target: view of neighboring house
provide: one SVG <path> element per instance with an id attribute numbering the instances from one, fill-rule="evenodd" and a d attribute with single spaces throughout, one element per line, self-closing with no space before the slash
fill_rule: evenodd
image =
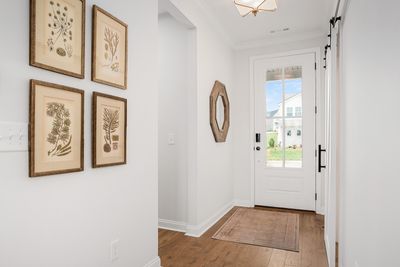
<path id="1" fill-rule="evenodd" d="M 284 102 L 279 104 L 278 109 L 268 113 L 267 116 L 269 118 L 273 118 L 272 123 L 267 123 L 267 139 L 268 145 L 270 138 L 276 138 L 275 143 L 274 141 L 276 147 L 281 147 L 285 144 L 285 147 L 296 148 L 300 148 L 302 145 L 302 94 L 300 93 L 288 95 Z M 283 122 L 283 117 L 285 117 L 285 122 Z M 282 137 L 285 133 L 285 139 Z M 283 113 L 283 109 L 285 109 L 285 113 Z"/>

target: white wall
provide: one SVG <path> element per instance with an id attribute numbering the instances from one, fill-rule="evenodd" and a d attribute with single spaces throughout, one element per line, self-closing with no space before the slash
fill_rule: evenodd
<path id="1" fill-rule="evenodd" d="M 400 216 L 398 203 L 400 202 L 400 166 L 399 161 L 400 139 L 396 137 L 400 131 L 399 109 L 400 89 L 399 63 L 400 59 L 400 25 L 398 21 L 398 12 L 400 5 L 399 1 L 379 1 L 378 5 L 373 0 L 351 0 L 344 19 L 343 32 L 343 47 L 342 64 L 343 82 L 341 90 L 341 153 L 342 157 L 341 166 L 341 204 L 340 246 L 341 266 L 352 267 L 400 266 L 398 251 Z"/>
<path id="2" fill-rule="evenodd" d="M 190 86 L 188 78 L 189 66 L 189 59 L 190 31 L 185 24 L 179 22 L 167 13 L 159 15 L 159 118 L 159 143 L 159 212 L 160 226 L 168 226 L 168 222 L 178 224 L 175 226 L 185 225 L 187 220 L 187 185 L 188 173 L 187 166 L 188 146 L 187 137 L 188 133 L 187 128 L 188 124 L 187 107 L 188 90 L 190 90 Z M 172 136 L 174 144 L 169 142 Z"/>
<path id="3" fill-rule="evenodd" d="M 0 121 L 28 122 L 28 104 L 29 82 L 31 78 L 67 85 L 85 90 L 85 172 L 32 179 L 28 177 L 28 153 L 0 153 L 0 266 L 15 267 L 62 267 L 143 266 L 157 257 L 157 92 L 157 0 L 138 1 L 124 0 L 87 0 L 86 49 L 86 80 L 81 80 L 35 68 L 29 66 L 29 1 L 9 1 L 7 7 L 0 10 L 0 20 L 4 37 L 1 43 L 0 80 Z M 125 91 L 90 82 L 91 38 L 91 7 L 94 2 L 129 24 L 129 89 Z M 97 91 L 128 98 L 128 164 L 123 166 L 95 169 L 91 169 L 91 91 Z M 119 238 L 119 260 L 112 265 L 110 261 L 110 242 Z"/>
<path id="4" fill-rule="evenodd" d="M 323 47 L 326 43 L 324 37 L 307 40 L 292 41 L 288 43 L 274 44 L 267 46 L 235 51 L 235 57 L 234 104 L 235 108 L 232 117 L 234 145 L 233 174 L 234 172 L 235 195 L 236 203 L 244 205 L 252 205 L 251 194 L 251 167 L 250 150 L 254 145 L 250 140 L 250 133 L 254 131 L 250 126 L 250 60 L 252 57 L 282 53 L 298 50 L 314 48 L 321 48 L 321 64 L 323 63 L 322 59 Z M 317 144 L 324 144 L 324 133 L 323 129 L 324 123 L 324 110 L 323 106 L 324 100 L 324 89 L 322 83 L 317 86 L 317 105 L 319 105 L 319 111 L 317 117 L 317 129 L 321 129 L 317 134 Z M 323 175 L 317 178 L 322 179 L 317 182 L 317 192 L 320 193 L 319 199 L 324 200 L 324 193 Z M 317 207 L 318 211 L 323 212 L 323 202 L 322 200 Z M 324 71 L 321 71 L 321 82 L 323 80 Z"/>
<path id="5" fill-rule="evenodd" d="M 190 210 L 188 216 L 188 233 L 192 235 L 198 235 L 215 219 L 231 206 L 233 198 L 232 148 L 232 130 L 228 133 L 227 143 L 215 143 L 209 123 L 209 97 L 215 80 L 219 80 L 226 85 L 229 97 L 233 95 L 233 51 L 216 26 L 197 1 L 177 0 L 171 1 L 196 28 L 197 70 L 197 81 L 196 108 L 197 128 L 195 141 L 196 147 L 193 169 L 197 170 L 194 175 L 189 177 L 189 196 Z"/>

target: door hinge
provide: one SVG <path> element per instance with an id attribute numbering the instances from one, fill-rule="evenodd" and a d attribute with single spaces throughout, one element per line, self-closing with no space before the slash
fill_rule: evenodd
<path id="1" fill-rule="evenodd" d="M 317 114 L 318 108 L 317 110 L 317 106 L 315 106 L 315 114 Z"/>
<path id="2" fill-rule="evenodd" d="M 315 70 L 317 70 L 317 63 L 315 61 Z"/>
<path id="3" fill-rule="evenodd" d="M 317 200 L 317 193 L 315 193 L 315 200 Z"/>
<path id="4" fill-rule="evenodd" d="M 315 150 L 315 157 L 317 157 L 317 150 Z"/>

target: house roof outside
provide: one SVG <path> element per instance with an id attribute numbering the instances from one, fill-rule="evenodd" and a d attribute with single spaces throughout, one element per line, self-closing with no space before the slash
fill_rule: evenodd
<path id="1" fill-rule="evenodd" d="M 275 116 L 276 114 L 276 112 L 277 114 L 279 110 L 278 109 L 273 111 L 267 112 L 267 117 L 270 118 Z"/>
<path id="2" fill-rule="evenodd" d="M 279 108 L 275 110 L 271 111 L 267 111 L 266 116 L 268 117 L 266 118 L 271 118 L 276 116 L 280 117 L 281 115 L 279 113 L 280 108 L 281 110 L 282 103 L 283 102 L 279 103 Z M 298 94 L 290 94 L 286 95 L 285 102 L 289 102 L 288 101 L 293 99 L 298 96 L 302 94 L 300 93 L 296 93 Z"/>

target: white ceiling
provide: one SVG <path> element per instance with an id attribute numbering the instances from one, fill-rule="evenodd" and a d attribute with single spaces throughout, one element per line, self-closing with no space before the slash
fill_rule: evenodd
<path id="1" fill-rule="evenodd" d="M 255 17 L 251 14 L 244 18 L 240 16 L 232 0 L 199 0 L 208 11 L 211 16 L 215 18 L 229 37 L 233 44 L 238 47 L 249 45 L 253 43 L 267 42 L 279 39 L 297 36 L 311 36 L 309 37 L 321 36 L 326 33 L 329 26 L 329 20 L 333 13 L 332 10 L 337 0 L 277 0 L 278 9 L 274 12 L 261 12 Z M 281 31 L 285 28 L 289 28 L 289 31 Z M 276 31 L 276 33 L 271 33 L 271 31 Z"/>

